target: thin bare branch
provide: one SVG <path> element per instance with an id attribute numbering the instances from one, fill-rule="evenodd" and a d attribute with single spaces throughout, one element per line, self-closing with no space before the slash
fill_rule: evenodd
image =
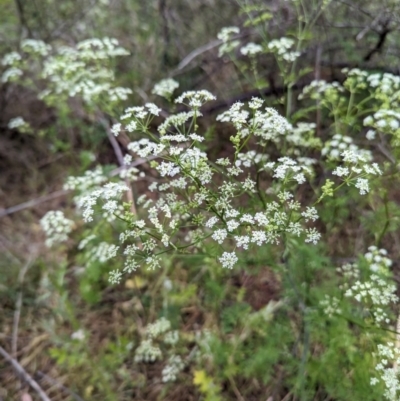
<path id="1" fill-rule="evenodd" d="M 191 61 L 200 55 L 220 45 L 223 42 L 220 40 L 214 40 L 196 49 L 187 55 L 179 64 L 176 70 L 180 70 L 184 68 L 191 63 Z"/>
<path id="2" fill-rule="evenodd" d="M 373 21 L 357 34 L 356 39 L 358 41 L 360 41 L 370 30 L 375 28 L 375 26 L 377 26 L 384 12 L 385 11 L 381 11 L 375 18 Z"/>
<path id="3" fill-rule="evenodd" d="M 117 140 L 111 130 L 110 124 L 108 122 L 105 117 L 100 117 L 99 120 L 106 130 L 108 138 L 112 146 L 120 167 L 124 167 L 125 165 L 123 154 Z M 137 213 L 135 201 L 132 188 L 130 182 L 126 178 L 125 183 L 129 189 L 127 195 L 128 200 L 131 204 L 131 212 L 137 216 Z"/>
<path id="4" fill-rule="evenodd" d="M 16 304 L 14 315 L 12 335 L 11 344 L 11 352 L 14 357 L 16 357 L 17 353 L 18 330 L 23 298 L 22 293 L 22 287 L 25 275 L 28 270 L 32 264 L 33 259 L 31 256 L 29 259 L 21 269 L 19 273 L 18 280 L 19 287 Z"/>
<path id="5" fill-rule="evenodd" d="M 56 191 L 47 195 L 42 196 L 28 201 L 15 206 L 13 206 L 7 209 L 0 210 L 0 218 L 4 217 L 11 214 L 18 212 L 25 209 L 33 207 L 39 204 L 56 198 L 65 195 L 71 191 L 65 190 L 59 190 L 61 191 Z"/>
<path id="6" fill-rule="evenodd" d="M 0 346 L 0 353 L 4 358 L 8 362 L 12 365 L 15 371 L 29 384 L 31 388 L 35 390 L 42 401 L 52 401 L 45 393 L 38 383 L 33 379 L 19 363 L 19 362 L 10 355 L 4 348 Z"/>

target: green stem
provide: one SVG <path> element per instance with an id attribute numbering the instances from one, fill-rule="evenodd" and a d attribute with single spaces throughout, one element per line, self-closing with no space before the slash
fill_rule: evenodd
<path id="1" fill-rule="evenodd" d="M 385 224 L 383 229 L 379 235 L 377 241 L 377 245 L 379 248 L 381 243 L 383 239 L 383 238 L 387 231 L 389 227 L 390 223 L 390 217 L 388 203 L 387 193 L 385 193 L 384 201 L 385 203 L 385 215 L 386 219 Z"/>

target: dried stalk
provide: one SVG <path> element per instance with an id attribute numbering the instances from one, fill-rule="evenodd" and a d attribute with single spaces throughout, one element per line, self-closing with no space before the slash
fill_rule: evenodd
<path id="1" fill-rule="evenodd" d="M 25 370 L 18 362 L 18 361 L 11 356 L 4 348 L 0 346 L 0 353 L 4 358 L 5 360 L 11 364 L 16 372 L 29 384 L 31 388 L 35 390 L 42 401 L 51 401 L 49 397 L 48 397 L 40 386 Z"/>

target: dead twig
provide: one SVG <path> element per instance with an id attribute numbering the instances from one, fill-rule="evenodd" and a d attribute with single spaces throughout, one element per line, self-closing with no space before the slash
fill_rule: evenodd
<path id="1" fill-rule="evenodd" d="M 191 63 L 192 60 L 196 58 L 200 55 L 220 45 L 223 42 L 220 40 L 214 40 L 194 50 L 187 55 L 179 64 L 177 68 L 177 70 L 181 70 Z"/>
<path id="2" fill-rule="evenodd" d="M 16 304 L 14 315 L 12 335 L 11 344 L 11 352 L 14 357 L 16 357 L 17 353 L 18 330 L 21 312 L 22 304 L 22 287 L 25 275 L 28 270 L 32 264 L 33 259 L 34 258 L 30 257 L 26 264 L 22 267 L 19 273 L 18 278 L 19 289 L 18 292 Z"/>
<path id="3" fill-rule="evenodd" d="M 65 190 L 59 190 L 61 191 L 56 191 L 47 195 L 42 196 L 28 201 L 15 206 L 13 206 L 7 209 L 0 210 L 0 218 L 4 217 L 11 214 L 18 212 L 27 208 L 30 208 L 35 206 L 39 204 L 56 198 L 65 195 L 71 191 Z"/>
<path id="4" fill-rule="evenodd" d="M 108 138 L 112 146 L 120 167 L 125 167 L 124 157 L 121 149 L 114 135 L 111 131 L 110 125 L 104 117 L 100 117 L 99 120 L 106 130 Z M 130 183 L 128 179 L 125 179 L 125 183 L 128 188 L 127 197 L 131 205 L 131 212 L 135 215 L 137 215 L 137 211 L 134 197 L 132 188 Z"/>
<path id="5" fill-rule="evenodd" d="M 11 364 L 16 372 L 29 384 L 31 388 L 35 390 L 42 401 L 51 401 L 49 397 L 48 397 L 40 386 L 25 370 L 18 362 L 18 361 L 11 356 L 4 348 L 0 346 L 0 353 L 4 358 L 5 360 Z"/>
<path id="6" fill-rule="evenodd" d="M 364 29 L 357 34 L 356 39 L 358 41 L 360 41 L 368 32 L 376 27 L 379 23 L 381 18 L 384 13 L 384 11 L 381 11 L 370 24 L 364 27 Z"/>

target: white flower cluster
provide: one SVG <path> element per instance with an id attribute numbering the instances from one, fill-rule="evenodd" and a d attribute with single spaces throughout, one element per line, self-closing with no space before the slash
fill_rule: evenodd
<path id="1" fill-rule="evenodd" d="M 390 109 L 382 109 L 371 115 L 367 117 L 363 120 L 364 126 L 372 128 L 368 131 L 366 135 L 367 139 L 371 140 L 375 138 L 377 132 L 393 135 L 395 137 L 400 137 L 400 112 Z"/>
<path id="2" fill-rule="evenodd" d="M 290 50 L 293 46 L 295 42 L 289 38 L 283 37 L 279 39 L 273 40 L 268 44 L 268 49 L 275 54 L 278 59 L 284 60 L 288 62 L 292 62 L 296 60 L 300 56 L 300 52 Z"/>
<path id="3" fill-rule="evenodd" d="M 145 106 L 135 107 L 130 107 L 124 110 L 124 114 L 119 117 L 123 123 L 115 123 L 111 128 L 111 132 L 114 136 L 118 136 L 121 131 L 124 130 L 129 133 L 136 131 L 146 131 L 153 117 L 154 116 L 158 116 L 162 110 L 153 103 L 146 103 Z"/>
<path id="4" fill-rule="evenodd" d="M 23 74 L 23 72 L 20 68 L 12 67 L 10 68 L 9 68 L 3 73 L 1 78 L 1 82 L 5 83 L 10 82 L 14 82 L 18 80 Z"/>
<path id="5" fill-rule="evenodd" d="M 364 256 L 364 259 L 367 263 L 367 269 L 361 270 L 362 266 L 356 263 L 348 263 L 337 269 L 343 278 L 343 284 L 339 287 L 344 290 L 344 296 L 356 300 L 362 308 L 362 315 L 369 320 L 372 319 L 375 324 L 385 329 L 390 322 L 389 313 L 391 304 L 398 302 L 398 298 L 396 294 L 397 287 L 394 282 L 389 271 L 392 262 L 387 256 L 387 251 L 384 249 L 379 249 L 375 246 L 370 246 Z M 376 377 L 371 378 L 370 385 L 375 385 L 381 381 L 385 387 L 384 397 L 390 401 L 399 399 L 400 384 L 398 366 L 400 363 L 400 349 L 392 341 L 385 344 L 378 344 L 378 353 L 374 356 L 377 358 L 376 371 Z M 324 307 L 329 307 L 328 301 Z M 396 334 L 396 343 L 398 340 L 398 334 Z M 399 322 L 397 325 L 397 332 L 399 329 Z M 393 367 L 389 366 L 393 363 Z"/>
<path id="6" fill-rule="evenodd" d="M 237 27 L 225 27 L 221 29 L 221 31 L 217 34 L 218 39 L 222 41 L 222 43 L 219 48 L 219 55 L 220 57 L 231 52 L 238 46 L 239 46 L 240 42 L 232 39 L 233 36 L 239 34 L 240 32 L 239 28 Z"/>
<path id="7" fill-rule="evenodd" d="M 391 260 L 386 257 L 386 251 L 382 249 L 380 250 L 373 246 L 368 248 L 369 252 L 363 255 L 369 264 L 369 270 L 372 272 L 367 280 L 362 281 L 358 278 L 345 292 L 345 296 L 353 298 L 367 308 L 376 323 L 390 323 L 387 312 L 387 309 L 390 304 L 398 301 L 398 298 L 395 294 L 396 290 L 396 286 L 387 278 L 388 274 L 388 268 L 391 264 Z M 353 272 L 352 277 L 356 276 Z"/>
<path id="8" fill-rule="evenodd" d="M 188 106 L 194 110 L 198 110 L 203 104 L 209 101 L 216 100 L 216 97 L 206 90 L 201 90 L 199 91 L 186 91 L 175 100 L 175 103 L 187 104 Z"/>
<path id="9" fill-rule="evenodd" d="M 330 319 L 333 315 L 337 314 L 341 314 L 343 312 L 342 311 L 339 306 L 340 304 L 340 300 L 336 297 L 332 297 L 328 295 L 325 295 L 324 299 L 320 301 L 320 305 L 325 313 Z"/>
<path id="10" fill-rule="evenodd" d="M 379 344 L 377 348 L 378 348 L 377 356 L 379 361 L 376 365 L 377 377 L 372 378 L 370 382 L 373 386 L 380 382 L 383 382 L 385 389 L 384 396 L 388 401 L 399 400 L 400 384 L 398 367 L 400 363 L 400 351 L 393 342 L 389 342 L 386 344 Z M 389 365 L 393 364 L 393 366 Z"/>
<path id="11" fill-rule="evenodd" d="M 363 283 L 358 281 L 345 292 L 345 297 L 350 297 L 363 304 L 369 305 L 369 312 L 377 324 L 382 322 L 389 323 L 390 321 L 384 307 L 389 305 L 393 302 L 397 302 L 398 298 L 395 294 L 396 286 L 391 284 L 388 284 L 387 281 L 374 274 L 370 276 L 370 280 Z"/>
<path id="12" fill-rule="evenodd" d="M 99 253 L 96 257 L 106 261 L 120 250 L 124 260 L 122 269 L 112 271 L 109 278 L 111 282 L 118 283 L 124 274 L 131 273 L 143 265 L 152 270 L 161 267 L 163 253 L 181 249 L 192 252 L 202 247 L 204 241 L 215 241 L 221 248 L 220 255 L 216 257 L 224 268 L 232 269 L 239 261 L 238 250 L 269 244 L 279 244 L 282 235 L 287 234 L 297 237 L 303 236 L 305 243 L 317 244 L 322 235 L 313 227 L 308 227 L 319 218 L 315 207 L 302 207 L 291 191 L 306 182 L 306 176 L 312 174 L 313 159 L 282 157 L 275 162 L 268 162 L 266 154 L 244 148 L 240 141 L 247 141 L 250 135 L 261 138 L 261 146 L 265 146 L 265 140 L 276 140 L 289 134 L 292 127 L 276 110 L 269 108 L 262 110 L 263 100 L 255 97 L 248 104 L 249 110 L 245 110 L 242 103 L 236 103 L 225 113 L 218 118 L 222 121 L 231 121 L 239 133 L 232 140 L 236 152 L 232 160 L 228 157 L 211 162 L 208 155 L 197 146 L 204 138 L 196 132 L 198 128 L 196 119 L 201 115 L 197 110 L 204 102 L 215 98 L 207 91 L 194 92 L 185 92 L 176 102 L 186 103 L 192 110 L 167 117 L 158 128 L 159 136 L 152 134 L 149 120 L 160 111 L 156 105 L 149 103 L 142 107 L 131 107 L 126 109 L 119 122 L 112 127 L 112 132 L 117 136 L 122 130 L 140 132 L 147 136 L 128 144 L 128 149 L 142 158 L 152 158 L 151 166 L 157 173 L 148 187 L 148 195 L 144 194 L 136 201 L 143 214 L 143 220 L 122 209 L 120 198 L 127 189 L 126 184 L 113 182 L 105 184 L 105 177 L 101 170 L 90 171 L 83 177 L 75 177 L 68 180 L 66 188 L 82 191 L 75 201 L 86 222 L 93 221 L 95 210 L 103 218 L 114 219 L 118 217 L 127 223 L 126 229 L 120 233 L 119 244 L 112 248 L 96 248 Z M 254 170 L 263 175 L 269 174 L 273 180 L 282 190 L 277 191 L 278 202 L 269 198 L 276 193 L 260 189 L 258 183 L 252 176 Z M 258 206 L 250 205 L 246 207 L 239 199 L 243 196 L 259 197 L 264 201 Z M 129 165 L 133 155 L 126 155 L 123 160 Z M 299 131 L 310 130 L 314 127 L 307 125 Z"/>
<path id="13" fill-rule="evenodd" d="M 341 84 L 337 82 L 333 82 L 329 83 L 323 80 L 313 80 L 310 84 L 304 87 L 301 94 L 297 98 L 301 100 L 308 96 L 312 99 L 319 99 L 322 104 L 337 104 L 340 98 L 341 93 L 345 92 L 345 88 Z"/>
<path id="14" fill-rule="evenodd" d="M 321 140 L 315 137 L 315 132 L 316 124 L 314 123 L 298 122 L 296 126 L 291 127 L 291 130 L 285 135 L 284 139 L 294 147 L 294 154 L 299 154 L 302 152 L 297 148 L 319 148 L 321 145 Z"/>
<path id="15" fill-rule="evenodd" d="M 101 39 L 95 38 L 88 39 L 78 43 L 76 48 L 81 51 L 81 56 L 83 59 L 98 60 L 102 60 L 115 57 L 122 56 L 126 56 L 130 54 L 127 50 L 119 46 L 118 39 L 105 37 Z"/>
<path id="16" fill-rule="evenodd" d="M 369 128 L 366 134 L 367 139 L 372 140 L 376 137 L 377 133 L 391 135 L 395 146 L 400 145 L 400 114 L 398 110 L 400 106 L 400 77 L 387 73 L 383 74 L 379 73 L 367 74 L 369 73 L 356 68 L 354 69 L 343 69 L 342 72 L 347 75 L 346 79 L 342 86 L 339 82 L 328 83 L 321 80 L 317 81 L 313 81 L 307 86 L 303 90 L 299 97 L 300 100 L 309 95 L 312 99 L 318 99 L 322 105 L 330 110 L 342 108 L 348 101 L 347 112 L 347 117 L 350 117 L 363 108 L 367 110 L 378 110 L 365 117 L 363 122 L 364 126 Z M 342 95 L 346 90 L 352 97 L 355 93 L 369 91 L 368 103 L 363 104 L 362 108 L 358 105 L 352 108 L 352 103 L 346 96 Z M 332 149 L 335 154 L 337 150 Z"/>
<path id="17" fill-rule="evenodd" d="M 360 277 L 360 271 L 358 265 L 355 263 L 347 263 L 338 268 L 337 266 L 336 270 L 344 279 L 342 285 L 341 283 L 339 289 L 346 289 L 350 287 L 352 283 Z"/>
<path id="18" fill-rule="evenodd" d="M 105 38 L 101 39 L 89 39 L 79 43 L 74 47 L 65 46 L 54 48 L 44 42 L 30 39 L 23 41 L 21 47 L 23 54 L 13 52 L 3 58 L 3 64 L 10 67 L 2 74 L 2 82 L 16 81 L 23 75 L 24 71 L 30 70 L 33 62 L 42 62 L 40 78 L 47 80 L 49 88 L 40 93 L 39 97 L 46 100 L 52 104 L 57 104 L 61 96 L 68 97 L 81 96 L 86 103 L 91 104 L 98 101 L 99 97 L 103 96 L 109 101 L 114 102 L 127 99 L 128 95 L 132 93 L 131 89 L 113 86 L 114 74 L 111 68 L 110 60 L 118 56 L 125 56 L 129 54 L 126 50 L 119 46 L 116 39 Z"/>
<path id="19" fill-rule="evenodd" d="M 110 222 L 115 220 L 117 213 L 122 213 L 123 209 L 122 204 L 118 201 L 123 193 L 128 189 L 124 183 L 109 183 L 105 184 L 108 178 L 99 166 L 95 169 L 86 171 L 83 176 L 69 177 L 64 185 L 64 189 L 76 191 L 78 193 L 74 198 L 75 204 L 82 210 L 84 221 L 88 222 L 93 220 L 93 216 L 98 199 L 104 200 L 102 207 L 99 211 L 102 218 Z M 136 179 L 137 168 L 128 168 L 120 173 L 121 178 L 127 177 Z"/>
<path id="20" fill-rule="evenodd" d="M 265 108 L 265 111 L 258 110 L 262 107 L 263 100 L 258 98 L 253 98 L 249 103 L 249 107 L 253 112 L 251 116 L 248 110 L 243 110 L 244 104 L 240 102 L 233 104 L 229 110 L 217 116 L 217 121 L 232 123 L 237 131 L 239 136 L 243 138 L 253 134 L 266 141 L 270 140 L 277 141 L 284 135 L 289 133 L 292 129 L 292 125 L 274 109 L 269 107 Z"/>
<path id="21" fill-rule="evenodd" d="M 175 345 L 178 343 L 179 339 L 179 331 L 175 330 L 171 331 L 169 331 L 165 334 L 164 339 L 164 343 L 170 345 Z"/>
<path id="22" fill-rule="evenodd" d="M 154 345 L 152 340 L 150 339 L 144 339 L 146 340 L 142 340 L 138 348 L 136 349 L 135 354 L 134 361 L 137 362 L 141 362 L 150 363 L 154 362 L 158 359 L 162 359 L 162 354 L 161 349 L 157 346 Z"/>
<path id="23" fill-rule="evenodd" d="M 397 110 L 400 105 L 400 77 L 389 73 L 373 73 L 368 76 L 366 80 L 370 90 L 375 99 L 381 102 L 383 109 L 387 109 L 392 108 Z"/>
<path id="24" fill-rule="evenodd" d="M 78 329 L 78 330 L 72 333 L 71 335 L 71 339 L 74 340 L 80 341 L 84 341 L 86 337 L 85 331 L 82 329 Z"/>
<path id="25" fill-rule="evenodd" d="M 178 133 L 178 135 L 165 138 L 168 140 L 180 142 L 186 139 L 182 139 L 185 135 L 181 132 L 185 132 L 185 125 L 190 119 L 194 117 L 194 111 L 190 111 L 188 112 L 183 112 L 167 117 L 163 123 L 158 126 L 158 131 L 161 135 L 165 135 L 168 131 L 172 134 Z M 201 115 L 197 110 L 197 116 Z"/>
<path id="26" fill-rule="evenodd" d="M 392 91 L 392 92 L 400 90 L 400 77 L 389 73 L 376 73 L 368 75 L 367 80 L 370 86 L 377 88 L 379 87 L 382 92 L 388 92 Z"/>
<path id="27" fill-rule="evenodd" d="M 12 66 L 22 60 L 22 59 L 21 55 L 17 52 L 14 51 L 7 54 L 2 58 L 1 63 L 4 66 Z"/>
<path id="28" fill-rule="evenodd" d="M 8 124 L 8 128 L 11 129 L 19 129 L 22 133 L 24 130 L 28 130 L 30 127 L 28 123 L 21 117 L 18 117 L 11 119 Z"/>
<path id="29" fill-rule="evenodd" d="M 178 374 L 182 371 L 185 366 L 184 362 L 183 362 L 181 357 L 178 355 L 171 355 L 167 361 L 167 365 L 163 368 L 162 373 L 162 380 L 164 383 L 168 382 L 172 382 L 176 381 L 177 377 Z"/>
<path id="30" fill-rule="evenodd" d="M 351 69 L 346 68 L 342 69 L 342 73 L 346 75 L 346 79 L 343 83 L 343 87 L 344 87 L 351 92 L 355 92 L 360 90 L 364 90 L 366 89 L 368 85 L 367 86 L 366 80 L 368 76 L 368 72 L 355 68 Z"/>
<path id="31" fill-rule="evenodd" d="M 302 184 L 306 182 L 306 178 L 304 174 L 311 175 L 312 171 L 309 166 L 299 163 L 291 158 L 287 157 L 278 158 L 278 162 L 270 162 L 266 163 L 265 168 L 274 170 L 273 177 L 281 180 L 285 183 L 290 181 L 294 181 L 298 183 L 298 184 Z"/>
<path id="32" fill-rule="evenodd" d="M 292 126 L 273 109 L 260 110 L 263 104 L 261 99 L 253 98 L 248 105 L 252 115 L 238 102 L 220 119 L 233 122 L 242 137 L 233 141 L 237 151 L 233 158 L 218 159 L 215 163 L 209 160 L 208 155 L 197 146 L 204 138 L 196 132 L 196 118 L 201 114 L 195 109 L 214 97 L 208 91 L 186 92 L 176 100 L 180 102 L 188 102 L 189 112 L 169 116 L 158 128 L 160 136 L 152 135 L 148 123 L 152 115 L 158 114 L 159 109 L 153 104 L 126 109 L 120 123 L 115 124 L 112 130 L 115 135 L 123 129 L 130 130 L 129 126 L 135 123 L 135 131 L 144 132 L 147 136 L 129 144 L 127 149 L 143 158 L 156 158 L 150 166 L 158 173 L 147 189 L 151 196 L 143 195 L 136 201 L 143 219 L 122 210 L 119 198 L 127 189 L 123 183 L 105 183 L 105 177 L 101 170 L 90 171 L 83 177 L 70 178 L 65 187 L 82 191 L 75 201 L 82 211 L 84 220 L 88 222 L 93 220 L 95 211 L 103 218 L 119 218 L 127 223 L 126 229 L 120 233 L 119 242 L 114 250 L 120 249 L 124 259 L 123 268 L 110 272 L 110 281 L 117 284 L 124 274 L 136 271 L 139 266 L 146 266 L 150 271 L 161 266 L 161 254 L 182 248 L 193 252 L 206 241 L 214 241 L 223 248 L 217 258 L 224 268 L 232 269 L 239 261 L 238 250 L 269 244 L 279 244 L 281 236 L 285 233 L 298 237 L 303 236 L 306 243 L 317 243 L 322 235 L 313 227 L 307 227 L 319 218 L 315 207 L 302 207 L 294 198 L 294 194 L 285 190 L 278 193 L 279 202 L 272 200 L 266 201 L 258 207 L 245 208 L 238 198 L 244 195 L 267 197 L 274 196 L 267 193 L 263 194 L 252 176 L 255 167 L 259 174 L 270 175 L 279 186 L 293 189 L 306 181 L 306 176 L 312 174 L 312 159 L 282 157 L 276 162 L 268 162 L 265 154 L 241 148 L 239 143 L 252 135 L 265 139 L 283 136 Z M 128 155 L 124 159 L 128 164 L 132 157 Z"/>
<path id="33" fill-rule="evenodd" d="M 257 54 L 261 53 L 263 50 L 262 46 L 251 42 L 247 44 L 240 49 L 241 54 L 248 56 L 254 56 Z"/>
<path id="34" fill-rule="evenodd" d="M 171 97 L 174 91 L 179 87 L 179 83 L 173 79 L 171 78 L 167 78 L 169 79 L 164 79 L 157 83 L 154 87 L 152 91 L 152 93 L 165 98 L 169 100 Z"/>
<path id="35" fill-rule="evenodd" d="M 237 159 L 234 164 L 238 167 L 249 168 L 253 166 L 257 166 L 263 164 L 268 160 L 268 154 L 258 153 L 254 150 L 250 150 L 246 152 L 242 152 L 237 155 Z M 229 159 L 220 159 L 215 162 L 218 164 L 229 166 L 230 164 Z"/>
<path id="36" fill-rule="evenodd" d="M 387 273 L 388 269 L 392 264 L 392 260 L 387 257 L 387 251 L 384 249 L 379 249 L 375 246 L 370 246 L 367 253 L 364 256 L 369 264 L 370 270 L 374 272 Z"/>
<path id="37" fill-rule="evenodd" d="M 364 151 L 345 150 L 341 155 L 345 166 L 340 166 L 335 169 L 332 174 L 342 178 L 348 185 L 353 184 L 358 189 L 360 194 L 365 196 L 369 191 L 369 183 L 368 178 L 371 176 L 381 175 L 382 173 L 377 163 L 368 164 L 368 159 Z"/>
<path id="38" fill-rule="evenodd" d="M 61 211 L 50 211 L 45 214 L 40 221 L 41 226 L 46 235 L 47 238 L 45 242 L 48 247 L 58 244 L 67 240 L 68 239 L 68 235 L 72 230 L 74 226 L 74 221 L 67 219 Z"/>
<path id="39" fill-rule="evenodd" d="M 163 317 L 153 323 L 148 325 L 145 330 L 145 337 L 141 342 L 135 353 L 134 361 L 137 362 L 151 363 L 162 359 L 164 354 L 169 354 L 167 362 L 162 371 L 162 380 L 164 383 L 168 382 L 172 382 L 176 380 L 178 375 L 184 368 L 185 364 L 181 357 L 175 353 L 172 347 L 179 341 L 179 331 L 171 331 L 171 323 L 165 318 Z"/>
<path id="40" fill-rule="evenodd" d="M 146 328 L 146 334 L 151 338 L 155 338 L 165 333 L 170 330 L 171 326 L 171 323 L 164 317 L 163 317 L 151 324 L 149 324 Z"/>
<path id="41" fill-rule="evenodd" d="M 218 259 L 221 263 L 222 267 L 230 269 L 232 269 L 235 264 L 237 263 L 238 259 L 235 252 L 224 252 L 222 256 Z"/>
<path id="42" fill-rule="evenodd" d="M 109 260 L 115 257 L 119 248 L 120 247 L 113 244 L 109 244 L 105 242 L 101 242 L 101 243 L 95 246 L 90 247 L 90 250 L 88 254 L 88 264 L 94 263 L 95 262 L 104 263 Z"/>
<path id="43" fill-rule="evenodd" d="M 119 203 L 116 201 L 120 199 L 122 194 L 128 190 L 127 186 L 122 183 L 110 183 L 112 182 L 106 184 L 102 187 L 94 190 L 80 197 L 76 198 L 76 202 L 77 206 L 82 212 L 83 218 L 85 222 L 89 222 L 93 220 L 94 209 L 97 203 L 98 199 L 105 201 L 102 206 L 102 210 L 106 217 L 112 218 L 112 217 L 116 212 L 121 210 Z"/>
<path id="44" fill-rule="evenodd" d="M 339 160 L 342 153 L 346 150 L 354 151 L 361 154 L 366 161 L 372 160 L 372 155 L 370 151 L 361 149 L 354 143 L 353 138 L 345 135 L 339 134 L 335 134 L 332 139 L 325 142 L 323 147 L 321 151 L 322 156 L 326 156 L 332 160 Z"/>
<path id="45" fill-rule="evenodd" d="M 36 54 L 42 56 L 47 56 L 51 51 L 51 46 L 40 40 L 31 39 L 27 39 L 21 42 L 21 49 L 28 53 Z"/>
<path id="46" fill-rule="evenodd" d="M 266 211 L 253 213 L 241 213 L 234 209 L 226 210 L 225 215 L 227 218 L 225 228 L 217 228 L 216 224 L 221 227 L 218 217 L 212 217 L 205 223 L 205 227 L 213 229 L 212 239 L 221 245 L 228 239 L 234 238 L 237 248 L 249 249 L 250 244 L 254 244 L 260 246 L 267 244 L 279 243 L 280 234 L 286 232 L 297 237 L 304 233 L 306 235 L 305 242 L 317 243 L 322 235 L 314 228 L 304 228 L 299 221 L 290 221 L 290 211 L 296 211 L 300 208 L 300 204 L 292 200 L 293 195 L 287 192 L 280 194 L 279 198 L 283 202 L 287 202 L 288 212 L 282 210 L 282 207 L 276 202 L 272 202 L 266 205 Z M 219 260 L 223 267 L 231 269 L 238 262 L 238 258 L 235 252 L 224 252 Z M 306 222 L 311 221 L 315 222 L 318 218 L 317 210 L 313 207 L 308 207 L 300 215 Z M 228 203 L 227 198 L 224 203 Z"/>
<path id="47" fill-rule="evenodd" d="M 95 170 L 87 170 L 83 176 L 72 176 L 68 177 L 66 182 L 64 185 L 64 190 L 71 190 L 78 191 L 81 193 L 85 193 L 90 190 L 106 182 L 107 181 L 107 177 L 104 173 L 101 167 L 97 166 Z"/>

